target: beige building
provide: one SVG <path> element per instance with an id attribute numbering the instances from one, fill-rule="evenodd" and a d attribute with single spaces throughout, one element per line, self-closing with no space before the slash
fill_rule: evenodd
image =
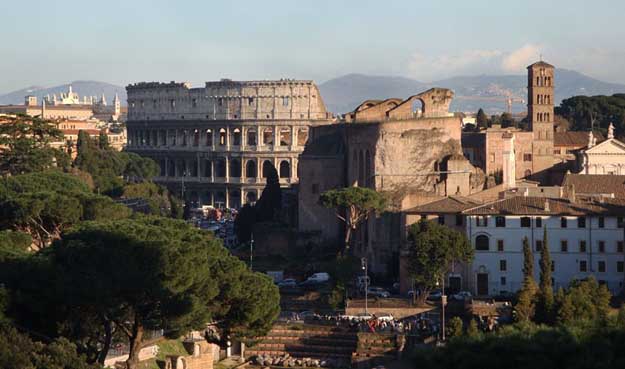
<path id="1" fill-rule="evenodd" d="M 578 152 L 578 165 L 581 174 L 602 175 L 625 175 L 625 143 L 614 138 L 614 128 L 611 123 L 608 132 L 608 139 L 598 144 L 592 132 L 587 133 L 588 139 L 588 143 L 587 148 Z"/>
<path id="2" fill-rule="evenodd" d="M 266 177 L 271 165 L 277 169 L 282 187 L 289 188 L 298 182 L 297 172 L 299 156 L 307 142 L 310 127 L 329 124 L 333 116 L 327 111 L 316 85 L 311 81 L 284 80 L 272 81 L 242 81 L 222 80 L 217 82 L 207 82 L 202 88 L 192 88 L 188 83 L 138 83 L 127 87 L 129 108 L 128 115 L 128 150 L 155 159 L 162 169 L 157 181 L 184 195 L 194 206 L 209 205 L 235 208 L 258 199 L 266 183 Z"/>
<path id="3" fill-rule="evenodd" d="M 483 169 L 486 174 L 498 177 L 503 171 L 504 160 L 503 155 L 505 137 L 510 134 L 514 136 L 515 167 L 516 179 L 527 178 L 543 181 L 549 179 L 549 171 L 559 160 L 554 154 L 554 66 L 541 61 L 527 67 L 528 71 L 528 114 L 529 126 L 527 131 L 514 128 L 503 128 L 495 126 L 482 131 L 463 134 L 463 151 L 473 164 Z"/>

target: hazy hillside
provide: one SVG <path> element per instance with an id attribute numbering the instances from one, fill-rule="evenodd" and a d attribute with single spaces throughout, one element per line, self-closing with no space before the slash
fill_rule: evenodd
<path id="1" fill-rule="evenodd" d="M 126 104 L 126 92 L 124 87 L 119 86 L 103 82 L 93 81 L 75 81 L 71 83 L 73 91 L 79 94 L 81 98 L 84 96 L 96 96 L 101 97 L 103 93 L 110 104 L 117 92 L 122 102 L 122 106 Z M 23 104 L 25 95 L 35 95 L 40 99 L 48 94 L 59 94 L 67 91 L 70 84 L 66 84 L 52 87 L 46 87 L 34 86 L 11 92 L 4 95 L 0 95 L 0 104 Z"/>
<path id="2" fill-rule="evenodd" d="M 367 99 L 394 97 L 406 97 L 420 92 L 434 86 L 453 89 L 457 97 L 450 108 L 454 111 L 475 111 L 481 107 L 491 113 L 501 112 L 506 109 L 506 102 L 501 98 L 509 94 L 518 99 L 527 100 L 527 79 L 526 75 L 478 76 L 458 76 L 429 83 L 425 83 L 401 77 L 370 76 L 359 74 L 350 74 L 322 83 L 319 87 L 326 104 L 331 111 L 338 113 L 344 113 L 350 111 L 363 101 Z M 565 98 L 578 95 L 610 95 L 620 92 L 625 92 L 625 85 L 604 82 L 584 75 L 578 72 L 562 69 L 556 69 L 556 89 L 555 94 L 556 104 Z M 525 110 L 525 102 L 518 101 L 513 104 L 513 110 L 516 112 Z M 496 98 L 489 102 L 490 97 Z"/>

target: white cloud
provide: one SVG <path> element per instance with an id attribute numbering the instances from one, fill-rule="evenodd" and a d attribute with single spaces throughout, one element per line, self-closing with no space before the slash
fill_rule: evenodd
<path id="1" fill-rule="evenodd" d="M 532 44 L 526 44 L 520 48 L 509 53 L 503 57 L 501 65 L 503 71 L 508 72 L 514 73 L 523 71 L 525 67 L 538 60 L 539 60 L 541 52 L 542 47 L 538 45 Z"/>

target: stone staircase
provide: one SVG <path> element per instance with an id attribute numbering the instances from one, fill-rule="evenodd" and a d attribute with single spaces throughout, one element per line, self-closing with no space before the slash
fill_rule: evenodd
<path id="1" fill-rule="evenodd" d="M 339 327 L 332 325 L 295 324 L 276 324 L 266 336 L 259 338 L 259 342 L 255 345 L 247 348 L 246 354 L 249 358 L 261 355 L 277 357 L 287 354 L 291 357 L 300 359 L 307 358 L 325 360 L 334 363 L 340 363 L 339 367 L 370 368 L 396 358 L 398 350 L 402 345 L 403 336 L 387 334 L 359 333 L 350 330 L 346 327 Z"/>
<path id="2" fill-rule="evenodd" d="M 260 342 L 254 346 L 247 349 L 246 352 L 248 356 L 262 355 L 269 355 L 276 356 L 288 354 L 292 357 L 299 358 L 325 358 L 349 360 L 352 354 L 357 348 L 357 334 L 341 327 L 319 325 L 303 324 L 295 324 L 289 325 L 283 324 L 279 324 L 274 326 L 270 332 L 265 336 L 260 338 Z"/>

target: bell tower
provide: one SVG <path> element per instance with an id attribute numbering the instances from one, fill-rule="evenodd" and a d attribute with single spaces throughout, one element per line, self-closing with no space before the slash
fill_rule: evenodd
<path id="1" fill-rule="evenodd" d="M 528 71 L 528 116 L 530 129 L 533 133 L 532 154 L 532 174 L 541 172 L 553 166 L 554 108 L 554 73 L 555 67 L 543 61 L 539 61 L 527 67 Z"/>

